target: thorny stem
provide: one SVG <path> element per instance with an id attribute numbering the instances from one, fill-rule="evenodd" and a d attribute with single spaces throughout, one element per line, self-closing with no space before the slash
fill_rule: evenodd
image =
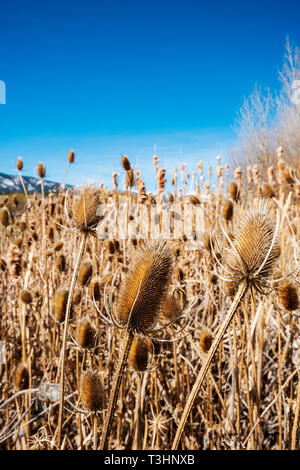
<path id="1" fill-rule="evenodd" d="M 210 348 L 206 358 L 200 370 L 187 401 L 182 415 L 180 420 L 174 440 L 172 446 L 172 451 L 177 449 L 188 417 L 192 408 L 194 401 L 199 390 L 207 373 L 215 353 L 236 311 L 238 307 L 248 288 L 248 281 L 243 281 L 240 285 L 238 290 L 227 314 L 223 322 L 220 327 L 218 332 Z"/>
<path id="2" fill-rule="evenodd" d="M 108 407 L 106 418 L 105 420 L 103 432 L 99 449 L 103 450 L 107 449 L 108 441 L 111 431 L 113 419 L 116 408 L 119 392 L 123 376 L 129 353 L 134 338 L 134 334 L 126 329 L 124 332 L 122 340 L 118 363 L 115 371 L 113 381 Z"/>

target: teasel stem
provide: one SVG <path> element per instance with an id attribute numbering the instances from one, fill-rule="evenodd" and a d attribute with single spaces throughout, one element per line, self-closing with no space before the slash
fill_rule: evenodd
<path id="1" fill-rule="evenodd" d="M 27 202 L 28 204 L 28 194 L 25 186 L 24 181 L 22 177 L 21 170 L 18 170 L 19 174 L 19 176 L 20 182 L 23 188 L 24 192 Z"/>
<path id="2" fill-rule="evenodd" d="M 103 450 L 107 449 L 109 436 L 110 436 L 114 414 L 116 409 L 117 402 L 120 388 L 124 372 L 127 362 L 129 353 L 134 337 L 134 335 L 132 331 L 126 329 L 123 334 L 120 351 L 119 358 L 116 369 L 114 375 L 111 393 L 110 395 L 106 418 L 105 420 L 103 432 L 100 445 L 99 450 Z"/>
<path id="3" fill-rule="evenodd" d="M 83 234 L 80 245 L 76 262 L 74 269 L 70 287 L 68 299 L 65 316 L 64 323 L 63 341 L 62 346 L 60 361 L 60 392 L 59 415 L 58 420 L 57 435 L 56 439 L 58 448 L 60 448 L 61 442 L 61 434 L 63 418 L 64 396 L 64 378 L 65 358 L 66 346 L 69 320 L 74 289 L 77 276 L 80 264 L 84 250 L 86 241 L 86 234 Z"/>
<path id="4" fill-rule="evenodd" d="M 238 290 L 227 314 L 209 350 L 197 377 L 187 401 L 182 415 L 176 433 L 172 446 L 172 451 L 177 449 L 187 420 L 198 392 L 205 378 L 215 353 L 239 305 L 248 289 L 248 283 L 245 279 L 240 285 Z"/>

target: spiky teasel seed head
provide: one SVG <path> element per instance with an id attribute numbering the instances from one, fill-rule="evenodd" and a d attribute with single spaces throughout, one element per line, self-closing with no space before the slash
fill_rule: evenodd
<path id="1" fill-rule="evenodd" d="M 95 301 L 99 301 L 101 297 L 101 293 L 100 284 L 98 280 L 99 279 L 93 279 L 90 283 L 88 291 L 90 296 L 93 300 L 93 297 Z"/>
<path id="2" fill-rule="evenodd" d="M 199 205 L 200 203 L 200 201 L 197 196 L 193 195 L 190 195 L 189 200 L 190 203 L 194 205 Z"/>
<path id="3" fill-rule="evenodd" d="M 128 359 L 129 364 L 132 368 L 138 372 L 146 371 L 149 365 L 149 360 L 152 353 L 152 349 L 153 349 L 151 341 L 149 338 L 144 338 L 139 336 L 135 336 L 132 343 L 129 354 Z"/>
<path id="4" fill-rule="evenodd" d="M 51 226 L 47 228 L 46 233 L 47 236 L 52 243 L 54 239 L 54 231 L 52 226 Z"/>
<path id="5" fill-rule="evenodd" d="M 74 150 L 70 150 L 68 154 L 68 161 L 70 164 L 74 163 L 75 158 L 75 154 Z"/>
<path id="6" fill-rule="evenodd" d="M 79 345 L 83 348 L 85 348 L 89 349 L 95 347 L 95 342 L 96 332 L 95 328 L 91 325 L 90 321 L 88 318 L 84 318 L 79 321 L 79 322 L 76 329 L 76 340 Z"/>
<path id="7" fill-rule="evenodd" d="M 225 263 L 228 267 L 226 276 L 232 282 L 237 285 L 243 281 L 247 281 L 246 282 L 259 290 L 266 285 L 266 281 L 271 275 L 275 263 L 280 253 L 276 231 L 275 217 L 271 206 L 262 199 L 257 206 L 252 206 L 245 214 L 240 223 L 239 232 L 232 243 L 229 252 L 224 254 Z"/>
<path id="8" fill-rule="evenodd" d="M 299 307 L 299 302 L 298 293 L 296 287 L 292 284 L 288 282 L 284 282 L 280 287 L 278 290 L 278 294 L 279 298 L 281 304 L 285 310 L 291 312 L 298 309 Z"/>
<path id="9" fill-rule="evenodd" d="M 226 201 L 223 208 L 223 216 L 225 220 L 230 221 L 232 219 L 233 213 L 233 205 L 231 201 Z"/>
<path id="10" fill-rule="evenodd" d="M 228 188 L 229 194 L 231 198 L 235 201 L 237 201 L 239 198 L 239 193 L 238 186 L 235 181 L 231 181 Z"/>
<path id="11" fill-rule="evenodd" d="M 93 269 L 92 264 L 90 261 L 87 261 L 83 263 L 79 271 L 78 278 L 78 280 L 81 286 L 85 287 L 89 284 L 93 273 Z"/>
<path id="12" fill-rule="evenodd" d="M 6 227 L 9 225 L 9 212 L 7 208 L 5 207 L 4 207 L 0 209 L 0 221 L 3 226 Z"/>
<path id="13" fill-rule="evenodd" d="M 42 179 L 44 178 L 46 174 L 46 170 L 44 165 L 41 161 L 37 166 L 37 170 L 38 176 Z"/>
<path id="14" fill-rule="evenodd" d="M 20 293 L 20 300 L 25 304 L 30 304 L 32 301 L 32 296 L 31 292 L 27 289 L 23 289 Z"/>
<path id="15" fill-rule="evenodd" d="M 78 306 L 80 303 L 82 297 L 82 293 L 81 290 L 78 289 L 74 291 L 72 301 L 73 305 Z"/>
<path id="16" fill-rule="evenodd" d="M 165 298 L 163 302 L 162 301 L 161 314 L 162 318 L 168 322 L 170 322 L 180 315 L 181 307 L 179 300 L 175 298 L 172 294 L 168 294 Z"/>
<path id="17" fill-rule="evenodd" d="M 211 346 L 213 339 L 213 337 L 211 333 L 209 332 L 202 332 L 200 336 L 200 346 L 203 352 L 206 353 L 208 352 Z"/>
<path id="18" fill-rule="evenodd" d="M 128 157 L 126 155 L 122 155 L 121 162 L 122 165 L 124 170 L 127 172 L 128 171 L 132 168 L 131 167 Z"/>
<path id="19" fill-rule="evenodd" d="M 16 165 L 17 170 L 20 171 L 23 169 L 23 161 L 21 157 L 18 157 Z"/>
<path id="20" fill-rule="evenodd" d="M 100 213 L 100 207 L 102 202 L 102 198 L 101 191 L 95 186 L 91 185 L 87 186 L 82 186 L 80 189 L 81 192 L 78 199 L 73 200 L 72 216 L 75 226 L 77 230 L 83 233 L 95 235 L 97 226 L 103 217 Z"/>
<path id="21" fill-rule="evenodd" d="M 106 245 L 106 247 L 108 251 L 110 254 L 114 254 L 116 250 L 116 248 L 114 242 L 111 240 L 107 240 Z"/>
<path id="22" fill-rule="evenodd" d="M 261 188 L 262 195 L 266 198 L 271 198 L 275 196 L 274 190 L 273 189 L 269 183 L 264 183 Z"/>
<path id="23" fill-rule="evenodd" d="M 18 391 L 27 389 L 29 384 L 29 375 L 28 370 L 26 364 L 20 362 L 16 370 L 14 378 L 15 386 Z"/>
<path id="24" fill-rule="evenodd" d="M 56 265 L 57 265 L 57 269 L 61 272 L 65 272 L 66 270 L 66 259 L 64 254 L 60 254 L 58 257 Z"/>
<path id="25" fill-rule="evenodd" d="M 66 310 L 68 299 L 69 292 L 68 291 L 63 289 L 59 289 L 55 294 L 54 300 L 53 317 L 56 321 L 61 322 L 63 322 L 65 317 Z"/>
<path id="26" fill-rule="evenodd" d="M 103 382 L 101 374 L 97 371 L 93 371 L 89 370 L 82 373 L 80 381 L 80 393 L 81 401 L 83 408 L 89 411 L 94 412 L 101 411 L 105 408 L 106 404 L 106 400 Z"/>
<path id="27" fill-rule="evenodd" d="M 132 263 L 121 285 L 115 306 L 115 312 L 121 324 L 125 326 L 131 331 L 138 333 L 145 333 L 154 325 L 158 317 L 162 303 L 167 293 L 171 278 L 173 263 L 172 252 L 165 241 L 156 241 L 152 242 L 143 242 L 135 252 Z"/>

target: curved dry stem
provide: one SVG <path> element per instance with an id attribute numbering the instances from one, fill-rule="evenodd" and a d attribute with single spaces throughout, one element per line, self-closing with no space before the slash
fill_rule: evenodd
<path id="1" fill-rule="evenodd" d="M 113 419 L 117 403 L 120 388 L 123 376 L 129 353 L 134 337 L 134 335 L 131 331 L 125 330 L 123 335 L 117 368 L 114 374 L 112 389 L 109 400 L 108 408 L 103 431 L 100 445 L 99 450 L 107 449 L 108 441 L 111 431 Z"/>
<path id="2" fill-rule="evenodd" d="M 217 334 L 213 342 L 205 359 L 194 384 L 183 411 L 171 449 L 175 450 L 177 449 L 187 420 L 197 394 L 200 388 L 207 373 L 215 353 L 231 321 L 238 307 L 248 288 L 248 284 L 247 281 L 243 281 L 240 285 L 238 290 L 227 314 L 224 321 L 221 325 Z"/>

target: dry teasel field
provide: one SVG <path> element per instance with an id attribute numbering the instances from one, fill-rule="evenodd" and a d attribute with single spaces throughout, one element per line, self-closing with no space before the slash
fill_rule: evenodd
<path id="1" fill-rule="evenodd" d="M 16 162 L 25 194 L 2 195 L 0 213 L 1 238 L 0 265 L 1 306 L 0 323 L 0 449 L 61 450 L 101 449 L 266 450 L 300 449 L 299 417 L 300 407 L 299 271 L 300 185 L 297 175 L 286 166 L 283 151 L 279 150 L 277 168 L 270 167 L 265 176 L 257 165 L 248 168 L 246 174 L 236 167 L 231 180 L 228 165 L 204 168 L 201 161 L 190 176 L 182 164 L 172 175 L 172 192 L 166 192 L 166 172 L 154 156 L 153 178 L 158 189 L 152 194 L 147 191 L 141 173 L 133 169 L 127 156 L 121 157 L 120 172 L 125 185 L 120 188 L 116 173 L 112 175 L 112 188 L 91 185 L 45 194 L 44 189 L 45 166 L 40 162 L 37 169 L 41 184 L 41 194 L 28 194 L 22 178 L 23 159 Z M 69 152 L 67 171 L 74 160 L 74 152 Z"/>

